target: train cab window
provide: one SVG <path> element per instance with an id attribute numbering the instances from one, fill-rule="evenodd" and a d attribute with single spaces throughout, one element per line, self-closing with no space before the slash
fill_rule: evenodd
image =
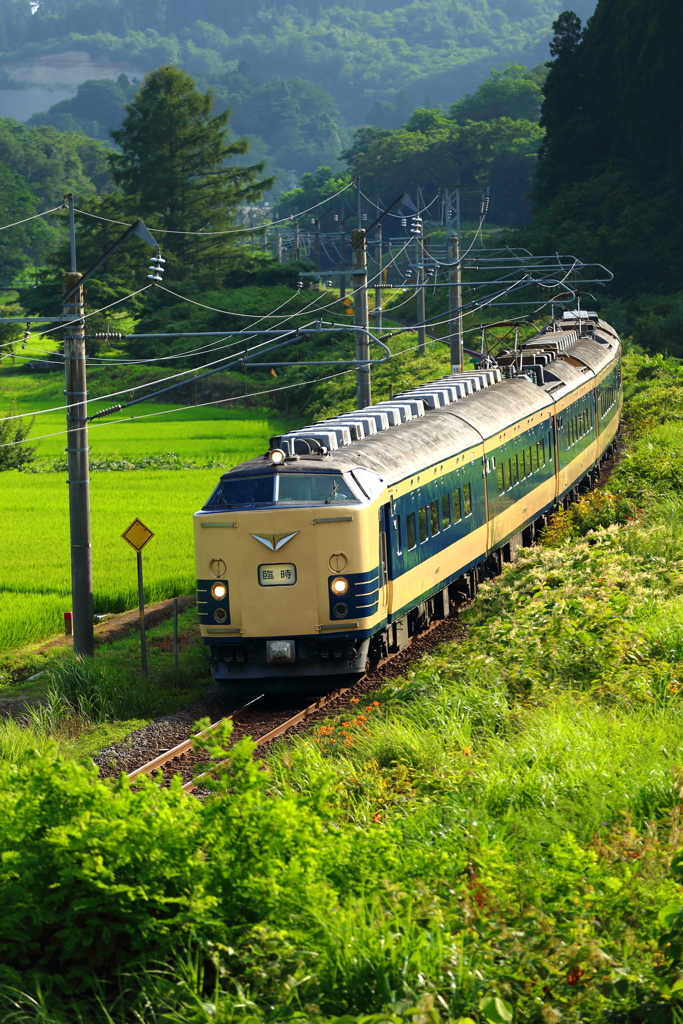
<path id="1" fill-rule="evenodd" d="M 517 455 L 514 455 L 511 460 L 512 468 L 512 483 L 515 484 L 519 482 L 519 474 L 518 459 Z"/>
<path id="2" fill-rule="evenodd" d="M 463 486 L 463 494 L 464 516 L 467 517 L 472 514 L 472 504 L 471 485 L 468 483 Z"/>
<path id="3" fill-rule="evenodd" d="M 505 480 L 505 490 L 509 490 L 512 485 L 512 475 L 511 460 L 508 459 L 504 464 Z"/>
<path id="4" fill-rule="evenodd" d="M 415 513 L 411 512 L 406 515 L 406 538 L 408 551 L 415 548 L 417 543 L 416 536 L 416 530 Z"/>
<path id="5" fill-rule="evenodd" d="M 453 506 L 453 522 L 456 523 L 460 522 L 462 518 L 461 497 L 461 491 L 459 487 L 452 492 Z"/>
<path id="6" fill-rule="evenodd" d="M 441 517 L 442 529 L 445 530 L 449 528 L 451 524 L 450 495 L 445 493 L 441 498 Z"/>
<path id="7" fill-rule="evenodd" d="M 271 505 L 282 502 L 325 504 L 344 502 L 359 502 L 359 498 L 352 490 L 346 479 L 340 475 L 327 474 L 284 473 L 278 474 L 225 477 L 219 484 L 204 507 L 210 509 L 232 508 L 259 505 Z"/>
<path id="8" fill-rule="evenodd" d="M 352 501 L 357 502 L 358 498 L 352 491 L 348 482 L 341 476 L 322 474 L 283 473 L 277 475 L 278 486 L 276 498 L 276 502 L 310 502 L 330 504 L 340 502 Z"/>
<path id="9" fill-rule="evenodd" d="M 430 505 L 430 524 L 432 537 L 436 536 L 440 531 L 439 518 L 439 501 L 433 501 Z"/>
<path id="10" fill-rule="evenodd" d="M 498 493 L 503 494 L 505 490 L 504 472 L 503 467 L 503 462 L 497 465 L 496 474 L 497 472 L 497 477 Z"/>
<path id="11" fill-rule="evenodd" d="M 205 505 L 204 509 L 217 509 L 253 505 L 272 504 L 274 492 L 274 474 L 260 476 L 245 476 L 222 480 L 211 495 Z"/>
<path id="12" fill-rule="evenodd" d="M 419 535 L 420 542 L 421 544 L 427 541 L 428 537 L 428 506 L 419 509 L 418 513 Z"/>

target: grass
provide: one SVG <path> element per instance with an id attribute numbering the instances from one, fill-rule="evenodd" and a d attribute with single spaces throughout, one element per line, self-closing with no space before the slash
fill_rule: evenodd
<path id="1" fill-rule="evenodd" d="M 196 611 L 191 609 L 179 615 L 179 667 L 177 675 L 173 670 L 172 651 L 172 619 L 147 630 L 149 678 L 144 680 L 141 673 L 139 635 L 134 631 L 122 639 L 99 643 L 93 660 L 83 662 L 73 657 L 68 648 L 48 648 L 39 656 L 13 657 L 14 675 L 25 677 L 30 673 L 41 674 L 34 683 L 6 684 L 0 687 L 0 698 L 17 700 L 20 696 L 34 699 L 20 720 L 0 717 L 0 763 L 20 764 L 30 762 L 38 753 L 46 753 L 53 749 L 68 758 L 82 758 L 121 740 L 156 716 L 177 711 L 199 696 L 210 678 L 207 650 L 198 640 Z"/>
<path id="2" fill-rule="evenodd" d="M 683 785 L 683 433 L 678 422 L 683 366 L 635 354 L 625 359 L 629 424 L 627 453 L 608 484 L 613 496 L 588 505 L 484 587 L 466 616 L 467 639 L 443 646 L 407 674 L 305 734 L 278 743 L 265 766 L 254 766 L 248 742 L 234 746 L 214 800 L 196 803 L 149 783 L 137 790 L 95 781 L 85 768 L 57 759 L 53 747 L 29 756 L 11 725 L 5 744 L 18 766 L 0 782 L 7 833 L 0 835 L 8 905 L 20 926 L 16 935 L 0 922 L 0 953 L 14 985 L 6 1010 L 21 1008 L 25 1020 L 209 1024 L 309 1022 L 530 1024 L 678 1024 L 682 1011 L 680 980 L 683 921 L 681 789 Z M 85 720 L 102 688 L 71 668 L 60 693 Z M 125 694 L 116 665 L 134 658 L 134 640 L 96 659 L 116 692 Z M 92 949 L 81 939 L 105 920 L 112 950 Z M 38 979 L 32 951 L 49 947 L 53 959 Z M 27 825 L 18 792 L 29 794 L 32 813 Z M 83 923 L 70 912 L 74 904 L 89 908 Z"/>
<path id="3" fill-rule="evenodd" d="M 192 516 L 208 497 L 221 471 L 213 470 L 189 471 L 147 471 L 92 474 L 91 491 L 94 607 L 96 613 L 121 612 L 138 604 L 135 554 L 120 536 L 136 516 L 156 534 L 144 551 L 145 590 L 147 603 L 193 592 L 195 586 L 193 552 Z M 63 612 L 70 609 L 70 578 L 67 489 L 61 474 L 26 474 L 13 471 L 2 474 L 3 535 L 0 541 L 0 652 L 55 634 L 63 628 Z"/>

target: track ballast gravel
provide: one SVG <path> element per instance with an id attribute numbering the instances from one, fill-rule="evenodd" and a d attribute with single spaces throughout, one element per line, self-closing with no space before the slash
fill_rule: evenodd
<path id="1" fill-rule="evenodd" d="M 219 684 L 212 684 L 202 698 L 176 713 L 158 718 L 142 729 L 132 733 L 119 743 L 103 749 L 93 760 L 100 770 L 100 777 L 118 777 L 121 772 L 129 773 L 188 739 L 195 731 L 194 726 L 199 718 L 208 718 L 214 723 L 238 710 L 251 699 L 248 695 L 242 700 L 226 693 Z M 286 733 L 287 738 L 302 733 L 349 705 L 354 698 L 359 699 L 379 688 L 389 679 L 401 676 L 423 657 L 445 642 L 457 642 L 463 638 L 465 629 L 456 616 L 440 622 L 418 637 L 405 649 L 392 657 L 296 725 Z M 235 723 L 232 736 L 233 742 L 247 734 L 257 740 L 332 690 L 345 685 L 343 677 L 331 688 L 328 680 L 321 680 L 320 692 L 299 695 L 263 697 Z M 180 774 L 185 782 L 189 781 L 208 760 L 203 752 L 189 751 L 164 765 L 161 770 L 166 784 L 175 774 Z M 257 756 L 262 757 L 268 753 L 269 743 L 259 748 Z"/>

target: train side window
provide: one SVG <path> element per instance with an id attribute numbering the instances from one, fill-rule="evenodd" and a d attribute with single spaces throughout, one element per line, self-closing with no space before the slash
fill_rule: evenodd
<path id="1" fill-rule="evenodd" d="M 439 501 L 433 501 L 430 505 L 430 519 L 431 533 L 432 537 L 436 536 L 440 531 L 439 520 Z"/>
<path id="2" fill-rule="evenodd" d="M 393 528 L 393 533 L 395 540 L 395 546 L 396 554 L 399 555 L 402 553 L 402 544 L 401 517 L 397 515 L 394 515 L 391 520 Z"/>
<path id="3" fill-rule="evenodd" d="M 503 495 L 505 488 L 503 466 L 502 462 L 497 465 L 496 474 L 497 472 L 497 477 L 498 493 Z"/>
<path id="4" fill-rule="evenodd" d="M 538 447 L 536 443 L 531 449 L 532 456 L 533 462 L 533 469 L 534 471 L 538 470 L 539 466 L 538 459 Z"/>
<path id="5" fill-rule="evenodd" d="M 419 509 L 418 514 L 419 534 L 420 544 L 424 543 L 428 538 L 428 506 Z"/>
<path id="6" fill-rule="evenodd" d="M 442 529 L 445 530 L 449 528 L 451 524 L 450 499 L 450 494 L 444 494 L 441 498 L 441 515 Z"/>
<path id="7" fill-rule="evenodd" d="M 512 479 L 511 460 L 509 459 L 504 463 L 505 481 L 505 490 L 509 490 L 512 485 Z"/>
<path id="8" fill-rule="evenodd" d="M 415 513 L 411 512 L 406 515 L 406 537 L 408 550 L 411 550 L 415 548 L 417 543 L 416 538 L 416 530 Z"/>
<path id="9" fill-rule="evenodd" d="M 539 448 L 539 461 L 541 466 L 545 466 L 546 461 L 545 450 L 545 443 L 543 439 L 538 442 Z"/>
<path id="10" fill-rule="evenodd" d="M 533 471 L 532 456 L 532 449 L 530 445 L 526 450 L 526 458 L 525 458 L 527 469 L 527 475 L 531 475 Z"/>
<path id="11" fill-rule="evenodd" d="M 552 463 L 554 455 L 554 447 L 552 435 L 550 432 L 548 435 L 548 461 Z"/>
<path id="12" fill-rule="evenodd" d="M 519 481 L 519 473 L 518 456 L 514 455 L 511 460 L 512 464 L 512 483 L 516 485 Z"/>
<path id="13" fill-rule="evenodd" d="M 453 504 L 453 522 L 456 523 L 460 522 L 462 518 L 461 497 L 461 491 L 459 487 L 452 492 Z"/>
<path id="14" fill-rule="evenodd" d="M 466 518 L 472 514 L 472 504 L 471 485 L 468 483 L 463 486 L 463 493 L 464 515 Z"/>

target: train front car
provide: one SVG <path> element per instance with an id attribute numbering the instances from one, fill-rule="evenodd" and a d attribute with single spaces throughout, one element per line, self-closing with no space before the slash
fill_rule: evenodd
<path id="1" fill-rule="evenodd" d="M 307 676 L 311 686 L 319 686 L 319 676 L 361 674 L 365 670 L 371 634 L 386 611 L 378 564 L 376 496 L 384 487 L 379 475 L 369 472 L 353 475 L 348 460 L 336 454 L 286 457 L 276 452 L 273 459 L 269 455 L 244 463 L 223 476 L 202 510 L 194 516 L 198 610 L 201 633 L 210 647 L 213 677 L 246 690 L 251 680 L 267 693 L 306 688 Z"/>

